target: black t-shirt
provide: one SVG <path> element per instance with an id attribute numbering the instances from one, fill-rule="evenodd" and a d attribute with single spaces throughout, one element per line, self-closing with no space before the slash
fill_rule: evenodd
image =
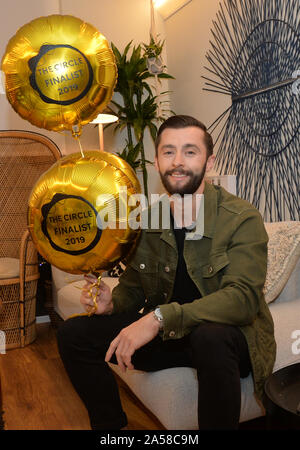
<path id="1" fill-rule="evenodd" d="M 175 301 L 181 304 L 191 302 L 196 299 L 202 297 L 197 287 L 193 281 L 188 274 L 186 265 L 183 254 L 185 235 L 188 229 L 184 228 L 174 228 L 174 219 L 171 213 L 171 224 L 173 228 L 178 250 L 178 263 L 177 265 L 175 282 L 171 299 L 171 301 Z"/>

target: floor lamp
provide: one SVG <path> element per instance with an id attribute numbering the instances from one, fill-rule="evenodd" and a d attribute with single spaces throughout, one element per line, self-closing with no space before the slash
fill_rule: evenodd
<path id="1" fill-rule="evenodd" d="M 110 114 L 100 114 L 91 122 L 90 123 L 99 125 L 98 126 L 99 136 L 99 140 L 100 150 L 103 151 L 104 149 L 103 129 L 103 124 L 115 122 L 118 120 L 118 117 L 114 115 Z"/>

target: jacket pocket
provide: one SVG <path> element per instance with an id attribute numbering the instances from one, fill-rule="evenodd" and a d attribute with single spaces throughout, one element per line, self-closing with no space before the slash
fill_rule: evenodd
<path id="1" fill-rule="evenodd" d="M 203 266 L 202 265 L 202 270 L 203 278 L 211 278 L 214 276 L 221 270 L 229 264 L 229 261 L 228 256 L 226 252 L 218 254 L 214 255 L 210 255 L 209 262 Z"/>
<path id="2" fill-rule="evenodd" d="M 224 272 L 223 270 L 229 263 L 229 259 L 226 251 L 221 253 L 212 255 L 209 258 L 208 263 L 202 266 L 202 275 L 204 284 L 206 289 L 205 290 L 209 293 L 213 292 L 219 289 L 221 281 L 222 276 Z"/>
<path id="3" fill-rule="evenodd" d="M 149 259 L 148 254 L 145 258 L 141 257 L 134 259 L 129 265 L 136 271 L 145 294 L 146 298 L 148 298 L 156 293 L 158 285 L 159 269 L 159 265 L 158 261 L 153 259 Z"/>
<path id="4" fill-rule="evenodd" d="M 152 260 L 148 257 L 144 258 L 140 258 L 137 260 L 131 261 L 130 266 L 141 274 L 149 274 L 158 273 L 158 261 Z"/>

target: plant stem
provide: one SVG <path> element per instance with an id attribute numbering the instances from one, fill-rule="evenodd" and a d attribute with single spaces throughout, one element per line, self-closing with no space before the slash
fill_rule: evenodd
<path id="1" fill-rule="evenodd" d="M 131 148 L 132 146 L 133 148 L 133 142 L 132 135 L 131 126 L 128 122 L 127 124 L 127 128 L 128 142 Z"/>
<path id="2" fill-rule="evenodd" d="M 148 195 L 148 182 L 147 184 L 148 177 L 145 159 L 145 153 L 143 141 L 144 136 L 142 134 L 140 142 L 141 163 L 143 177 L 144 193 L 147 199 L 148 200 L 149 200 Z"/>

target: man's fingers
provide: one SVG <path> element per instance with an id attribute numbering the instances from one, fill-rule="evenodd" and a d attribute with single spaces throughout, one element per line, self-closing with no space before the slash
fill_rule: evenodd
<path id="1" fill-rule="evenodd" d="M 107 291 L 105 290 L 109 289 L 109 287 L 106 283 L 105 284 L 102 280 L 99 286 L 99 290 L 103 291 Z"/>
<path id="2" fill-rule="evenodd" d="M 123 373 L 124 372 L 126 371 L 126 367 L 123 361 L 122 350 L 121 350 L 123 346 L 122 343 L 120 345 L 120 337 L 118 336 L 115 343 L 113 340 L 108 351 L 107 360 L 105 357 L 105 361 L 109 361 L 114 353 L 116 357 L 118 365 Z"/>
<path id="3" fill-rule="evenodd" d="M 122 372 L 125 372 L 126 371 L 126 367 L 123 362 L 121 355 L 120 355 L 116 353 L 116 358 L 118 362 L 118 364 Z"/>
<path id="4" fill-rule="evenodd" d="M 118 335 L 111 343 L 106 353 L 105 358 L 105 362 L 111 361 L 110 360 L 113 354 L 117 348 L 119 342 Z"/>
<path id="5" fill-rule="evenodd" d="M 129 370 L 133 370 L 134 368 L 134 367 L 131 361 L 131 356 L 133 355 L 130 355 L 125 362 L 126 365 Z"/>
<path id="6" fill-rule="evenodd" d="M 91 285 L 84 285 L 82 289 L 82 293 L 84 297 L 88 299 L 93 297 L 96 296 L 100 296 L 103 291 L 96 287 Z"/>
<path id="7" fill-rule="evenodd" d="M 118 364 L 120 368 L 123 372 L 126 370 L 126 367 L 131 370 L 135 368 L 134 367 L 131 361 L 131 357 L 134 352 L 134 348 L 133 350 L 128 343 L 123 343 L 118 335 L 111 343 L 108 349 L 105 358 L 105 362 L 109 362 L 114 352 L 116 357 Z"/>
<path id="8" fill-rule="evenodd" d="M 128 342 L 127 342 L 122 345 L 122 341 L 117 348 L 116 352 L 115 353 L 118 361 L 120 361 L 125 370 L 125 368 L 132 369 L 134 368 L 131 362 L 131 358 L 133 353 L 134 353 L 134 350 Z"/>

